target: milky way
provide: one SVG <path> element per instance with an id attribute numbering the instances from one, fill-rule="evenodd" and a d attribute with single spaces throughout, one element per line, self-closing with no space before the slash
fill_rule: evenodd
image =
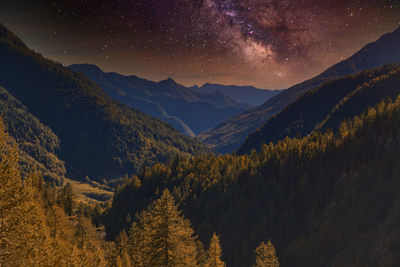
<path id="1" fill-rule="evenodd" d="M 284 88 L 314 75 L 351 54 L 367 43 L 373 41 L 382 34 L 391 31 L 400 26 L 400 1 L 355 1 L 333 0 L 322 1 L 308 0 L 246 0 L 108 0 L 34 1 L 30 0 L 20 1 L 3 0 L 0 6 L 0 21 L 23 38 L 27 43 L 46 56 L 66 64 L 87 62 L 97 64 L 105 70 L 137 75 L 156 80 L 171 77 L 186 85 L 199 84 L 210 82 L 230 84 L 252 84 L 265 88 Z"/>

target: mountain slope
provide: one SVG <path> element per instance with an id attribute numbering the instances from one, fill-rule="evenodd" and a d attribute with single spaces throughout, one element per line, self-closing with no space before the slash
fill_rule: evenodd
<path id="1" fill-rule="evenodd" d="M 400 61 L 400 48 L 398 45 L 400 42 L 400 28 L 391 33 L 384 35 L 375 42 L 369 44 L 349 58 L 333 66 L 314 78 L 294 86 L 271 98 L 262 105 L 219 124 L 212 129 L 198 136 L 201 141 L 217 151 L 225 153 L 238 149 L 248 135 L 264 124 L 267 120 L 280 111 L 286 106 L 294 101 L 299 97 L 309 90 L 315 88 L 332 79 L 342 76 L 359 72 L 363 70 L 381 66 L 388 63 L 395 63 Z"/>
<path id="2" fill-rule="evenodd" d="M 25 178 L 34 165 L 43 175 L 45 179 L 60 183 L 65 176 L 66 172 L 64 162 L 59 159 L 57 155 L 60 147 L 60 141 L 57 135 L 48 127 L 44 125 L 35 117 L 27 111 L 26 107 L 6 91 L 4 88 L 0 87 L 0 116 L 3 121 L 9 135 L 12 139 L 19 147 L 21 171 Z"/>
<path id="3" fill-rule="evenodd" d="M 354 266 L 358 267 L 375 266 L 399 266 L 400 232 L 398 226 L 400 215 L 400 170 L 398 166 L 400 162 L 400 96 L 395 102 L 379 103 L 373 108 L 369 108 L 361 115 L 343 124 L 336 134 L 329 132 L 322 134 L 316 132 L 302 139 L 288 139 L 263 147 L 260 152 L 249 155 L 204 155 L 188 159 L 177 159 L 166 165 L 158 164 L 141 172 L 116 193 L 112 207 L 106 217 L 106 231 L 111 238 L 134 221 L 133 215 L 145 208 L 148 202 L 159 197 L 164 188 L 168 187 L 180 204 L 185 216 L 190 219 L 201 240 L 207 240 L 215 230 L 219 233 L 224 257 L 228 266 L 249 266 L 255 249 L 261 241 L 271 240 L 275 245 L 281 266 Z"/>
<path id="4" fill-rule="evenodd" d="M 192 136 L 211 128 L 220 122 L 228 118 L 247 110 L 250 106 L 237 102 L 226 95 L 219 92 L 201 93 L 193 91 L 177 83 L 172 79 L 155 82 L 139 78 L 136 76 L 125 76 L 115 73 L 105 73 L 95 65 L 83 64 L 79 65 L 71 65 L 70 68 L 86 75 L 101 86 L 108 95 L 130 106 L 138 109 L 146 113 L 171 123 L 177 129 L 187 135 Z"/>
<path id="5" fill-rule="evenodd" d="M 164 160 L 174 154 L 195 154 L 206 150 L 203 146 L 177 132 L 171 126 L 111 99 L 100 87 L 84 76 L 45 58 L 26 47 L 16 36 L 0 25 L 0 85 L 5 87 L 8 91 L 25 105 L 29 111 L 42 122 L 50 127 L 60 139 L 60 158 L 65 161 L 69 177 L 83 178 L 87 175 L 94 179 L 115 177 L 128 173 L 134 173 L 144 164 L 151 164 L 157 161 Z"/>
<path id="6" fill-rule="evenodd" d="M 252 86 L 245 86 L 225 85 L 213 84 L 207 83 L 200 87 L 196 86 L 188 88 L 197 92 L 209 93 L 214 92 L 219 92 L 227 95 L 238 102 L 242 102 L 247 104 L 251 106 L 259 106 L 272 97 L 282 92 L 282 90 L 275 90 L 259 89 Z"/>
<path id="7" fill-rule="evenodd" d="M 336 131 L 339 127 L 342 121 L 353 117 L 362 113 L 368 106 L 372 106 L 386 98 L 390 98 L 394 100 L 400 92 L 400 73 L 400 64 L 386 65 L 383 67 L 362 72 L 356 75 L 352 75 L 337 79 L 326 83 L 320 87 L 309 91 L 272 118 L 262 127 L 255 132 L 249 135 L 245 142 L 238 151 L 238 154 L 247 153 L 254 149 L 258 150 L 263 143 L 276 142 L 287 137 L 295 137 L 298 135 L 305 136 L 311 132 L 316 128 L 323 130 L 330 129 Z"/>

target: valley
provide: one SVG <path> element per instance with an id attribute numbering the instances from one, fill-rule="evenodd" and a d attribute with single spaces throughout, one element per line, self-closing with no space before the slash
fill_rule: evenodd
<path id="1" fill-rule="evenodd" d="M 204 1 L 74 1 L 27 2 L 4 0 L 0 8 L 0 266 L 230 267 L 339 266 L 400 266 L 400 80 L 400 5 L 395 1 Z"/>

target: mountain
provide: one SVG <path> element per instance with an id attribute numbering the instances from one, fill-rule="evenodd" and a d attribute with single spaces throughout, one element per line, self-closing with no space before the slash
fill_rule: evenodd
<path id="1" fill-rule="evenodd" d="M 367 45 L 352 56 L 328 69 L 319 75 L 311 79 L 294 86 L 271 98 L 262 105 L 227 120 L 219 124 L 212 129 L 198 136 L 199 140 L 215 150 L 224 153 L 233 151 L 239 148 L 249 134 L 259 128 L 270 118 L 309 90 L 317 87 L 332 79 L 342 76 L 359 72 L 363 70 L 381 66 L 388 63 L 395 63 L 400 61 L 400 48 L 398 45 L 400 42 L 400 27 L 393 32 L 384 35 L 374 42 Z"/>
<path id="2" fill-rule="evenodd" d="M 28 48 L 25 44 L 3 26 L 0 26 L 0 85 L 26 106 L 27 110 L 37 118 L 45 125 L 49 126 L 60 139 L 59 157 L 65 162 L 68 177 L 82 178 L 88 176 L 95 179 L 106 178 L 113 178 L 126 174 L 134 173 L 143 165 L 165 160 L 170 157 L 177 154 L 189 155 L 208 151 L 205 147 L 191 139 L 182 135 L 171 126 L 110 98 L 98 85 L 81 74 L 64 67 L 60 64 L 46 59 Z"/>
<path id="3" fill-rule="evenodd" d="M 166 165 L 158 164 L 141 172 L 115 194 L 112 206 L 104 218 L 107 234 L 112 237 L 135 221 L 133 214 L 137 214 L 153 200 L 158 198 L 166 187 L 172 192 L 184 214 L 191 222 L 201 241 L 208 240 L 215 230 L 219 235 L 225 263 L 233 267 L 251 266 L 254 250 L 260 242 L 271 240 L 276 247 L 279 260 L 282 266 L 399 266 L 400 234 L 398 224 L 400 216 L 400 168 L 400 138 L 400 95 L 393 101 L 382 101 L 351 120 L 345 121 L 336 133 L 328 132 L 324 134 L 317 132 L 301 139 L 287 138 L 275 144 L 266 145 L 258 152 L 242 155 L 203 155 L 189 159 L 177 158 Z M 398 88 L 398 82 L 391 85 Z"/>
<path id="4" fill-rule="evenodd" d="M 238 102 L 242 102 L 254 107 L 255 106 L 259 106 L 272 97 L 282 92 L 282 90 L 277 90 L 259 89 L 252 86 L 245 86 L 225 85 L 205 83 L 204 85 L 200 87 L 196 86 L 190 87 L 190 89 L 197 92 L 210 93 L 215 92 L 219 92 L 224 94 L 230 97 Z"/>
<path id="5" fill-rule="evenodd" d="M 389 64 L 382 67 L 362 72 L 356 75 L 352 75 L 330 81 L 319 87 L 309 91 L 269 120 L 266 124 L 255 132 L 249 135 L 245 142 L 238 151 L 239 154 L 248 153 L 253 149 L 260 150 L 262 143 L 267 144 L 271 142 L 276 142 L 287 137 L 305 136 L 315 130 L 324 130 L 329 129 L 336 131 L 340 127 L 340 123 L 346 119 L 350 119 L 360 114 L 369 106 L 373 106 L 386 98 L 394 100 L 400 92 L 400 87 L 396 86 L 400 81 L 400 64 Z"/>
<path id="6" fill-rule="evenodd" d="M 84 64 L 78 65 L 70 65 L 71 69 L 81 72 L 100 85 L 109 96 L 130 106 L 138 109 L 145 113 L 171 123 L 176 129 L 189 136 L 194 136 L 199 133 L 211 128 L 220 122 L 228 118 L 238 114 L 250 108 L 250 106 L 236 101 L 224 94 L 219 92 L 199 92 L 193 91 L 177 83 L 171 78 L 158 82 L 149 81 L 135 76 L 125 76 L 115 73 L 104 73 L 101 69 L 94 65 Z"/>

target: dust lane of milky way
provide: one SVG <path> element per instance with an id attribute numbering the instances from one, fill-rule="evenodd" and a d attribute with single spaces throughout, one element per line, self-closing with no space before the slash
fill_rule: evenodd
<path id="1" fill-rule="evenodd" d="M 284 88 L 317 74 L 330 65 L 350 55 L 367 43 L 400 26 L 400 5 L 399 1 L 291 0 L 135 0 L 72 0 L 68 1 L 20 0 L 2 0 L 0 4 L 0 21 L 20 36 L 31 46 L 46 56 L 65 64 L 80 63 L 95 63 L 105 70 L 135 75 L 155 80 L 171 77 L 185 85 L 202 84 L 206 82 L 229 84 L 251 84 L 263 88 Z"/>

